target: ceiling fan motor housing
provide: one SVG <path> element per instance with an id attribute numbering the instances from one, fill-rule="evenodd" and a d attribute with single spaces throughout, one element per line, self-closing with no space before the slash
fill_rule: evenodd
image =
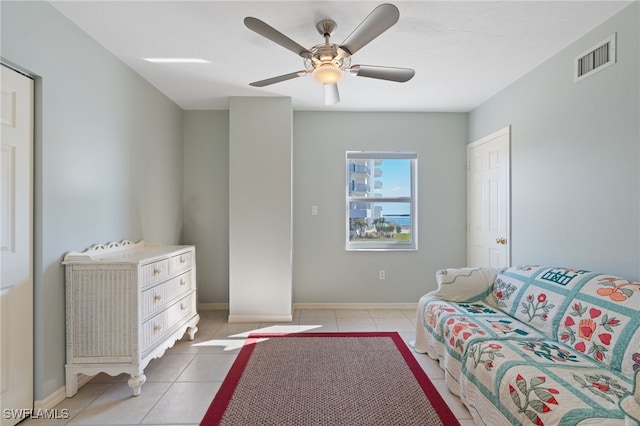
<path id="1" fill-rule="evenodd" d="M 351 66 L 351 57 L 336 44 L 330 43 L 315 45 L 310 50 L 313 56 L 304 59 L 304 64 L 307 71 L 312 73 L 321 66 L 329 66 L 336 67 L 341 70 L 345 70 Z"/>

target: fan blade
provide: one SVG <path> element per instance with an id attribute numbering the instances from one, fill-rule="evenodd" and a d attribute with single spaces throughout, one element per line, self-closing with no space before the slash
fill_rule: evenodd
<path id="1" fill-rule="evenodd" d="M 355 65 L 349 68 L 349 72 L 357 76 L 400 82 L 405 82 L 411 79 L 415 74 L 414 69 L 404 68 L 389 67 L 365 65 Z"/>
<path id="2" fill-rule="evenodd" d="M 282 82 L 288 80 L 307 75 L 307 70 L 300 71 L 291 73 L 263 80 L 250 83 L 251 86 L 256 87 L 262 87 L 276 83 Z"/>
<path id="3" fill-rule="evenodd" d="M 389 4 L 382 4 L 375 8 L 365 19 L 347 38 L 339 47 L 346 50 L 352 55 L 392 26 L 399 20 L 399 11 L 396 6 Z"/>
<path id="4" fill-rule="evenodd" d="M 312 56 L 311 52 L 299 44 L 264 22 L 256 18 L 250 17 L 245 17 L 244 22 L 246 27 L 270 40 L 295 53 L 304 58 L 309 58 Z"/>
<path id="5" fill-rule="evenodd" d="M 329 84 L 323 84 L 324 88 L 324 95 L 325 105 L 330 105 L 338 103 L 340 99 L 337 83 L 331 83 Z"/>

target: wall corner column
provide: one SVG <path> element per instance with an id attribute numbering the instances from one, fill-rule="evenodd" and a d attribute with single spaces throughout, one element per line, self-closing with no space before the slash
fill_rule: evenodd
<path id="1" fill-rule="evenodd" d="M 279 97 L 231 97 L 229 112 L 229 322 L 292 322 L 292 113 L 291 98 Z"/>

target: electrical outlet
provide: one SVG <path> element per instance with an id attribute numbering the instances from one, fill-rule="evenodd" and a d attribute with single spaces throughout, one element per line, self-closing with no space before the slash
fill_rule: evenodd
<path id="1" fill-rule="evenodd" d="M 379 270 L 379 278 L 380 280 L 384 280 L 386 277 L 386 275 L 385 270 Z"/>
<path id="2" fill-rule="evenodd" d="M 311 215 L 313 216 L 317 216 L 318 214 L 318 206 L 316 205 L 312 205 L 311 208 Z"/>

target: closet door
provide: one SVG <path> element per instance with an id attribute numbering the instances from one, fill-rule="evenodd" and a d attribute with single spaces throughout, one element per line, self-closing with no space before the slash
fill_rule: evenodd
<path id="1" fill-rule="evenodd" d="M 510 127 L 506 127 L 486 137 L 467 145 L 468 177 L 467 194 L 468 220 L 468 254 L 467 265 L 474 267 L 482 266 L 499 268 L 510 265 L 511 242 L 510 237 Z"/>
<path id="2" fill-rule="evenodd" d="M 32 254 L 33 188 L 33 80 L 1 65 L 1 100 L 0 117 L 1 125 L 0 156 L 1 197 L 0 202 L 0 363 L 0 405 L 3 410 L 0 421 L 2 425 L 13 425 L 31 414 L 29 410 L 33 408 L 33 262 Z"/>

